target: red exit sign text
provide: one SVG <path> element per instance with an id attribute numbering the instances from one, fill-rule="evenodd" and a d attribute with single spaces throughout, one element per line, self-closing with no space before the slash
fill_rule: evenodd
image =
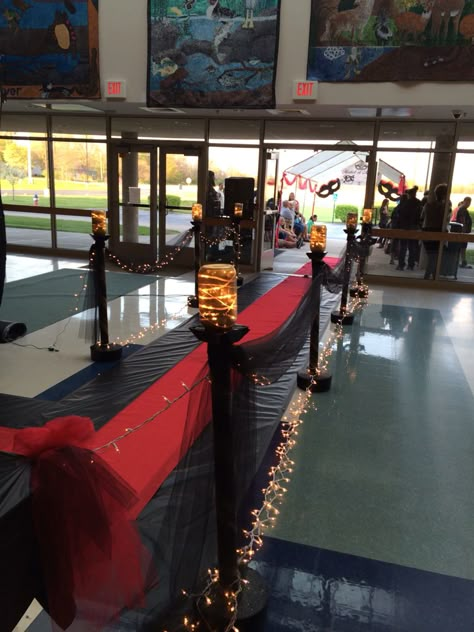
<path id="1" fill-rule="evenodd" d="M 125 82 L 121 80 L 117 80 L 113 81 L 106 81 L 106 94 L 108 98 L 125 98 L 126 94 L 125 93 Z"/>
<path id="2" fill-rule="evenodd" d="M 293 100 L 316 100 L 317 96 L 317 82 L 311 81 L 294 81 L 293 90 Z"/>

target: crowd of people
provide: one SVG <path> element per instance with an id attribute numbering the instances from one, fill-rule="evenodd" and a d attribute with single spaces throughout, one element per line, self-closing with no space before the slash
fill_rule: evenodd
<path id="1" fill-rule="evenodd" d="M 470 233 L 472 229 L 472 220 L 469 210 L 472 198 L 466 197 L 460 201 L 453 211 L 449 201 L 450 212 L 445 223 L 445 211 L 448 188 L 446 184 L 438 184 L 432 192 L 426 191 L 420 200 L 417 195 L 419 188 L 415 186 L 407 190 L 401 196 L 397 205 L 391 213 L 389 209 L 389 200 L 385 198 L 380 208 L 379 227 L 416 231 L 436 232 L 447 231 L 449 226 L 452 232 Z M 390 263 L 394 265 L 397 260 L 397 270 L 413 270 L 420 263 L 421 247 L 422 243 L 426 253 L 425 279 L 434 278 L 439 245 L 438 241 L 410 239 L 403 239 L 387 240 L 381 237 L 378 248 L 384 248 L 386 253 L 390 255 Z M 459 256 L 459 266 L 463 268 L 471 268 L 466 259 L 467 243 L 463 243 L 456 252 Z"/>
<path id="2" fill-rule="evenodd" d="M 313 214 L 307 222 L 300 209 L 299 202 L 295 199 L 295 195 L 292 191 L 286 200 L 282 200 L 279 216 L 277 222 L 277 234 L 276 245 L 280 248 L 300 248 L 304 242 L 308 242 L 311 227 L 317 220 L 317 215 Z"/>

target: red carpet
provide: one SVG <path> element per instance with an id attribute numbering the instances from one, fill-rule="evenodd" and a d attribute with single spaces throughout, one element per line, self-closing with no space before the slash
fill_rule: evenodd
<path id="1" fill-rule="evenodd" d="M 133 510 L 133 517 L 138 514 L 183 456 L 180 452 L 188 405 L 189 396 L 185 396 L 147 425 L 118 444 L 118 451 L 111 447 L 102 455 L 126 481 L 135 489 L 140 500 Z M 93 448 L 102 445 L 122 434 L 130 427 L 137 426 L 166 404 L 165 397 L 172 401 L 183 393 L 183 381 L 188 387 L 195 383 L 207 361 L 207 349 L 205 345 L 200 345 L 115 417 L 97 433 Z M 255 339 L 269 333 L 281 325 L 294 311 L 310 282 L 309 278 L 289 277 L 240 314 L 237 321 L 250 327 L 250 331 L 243 341 Z M 299 274 L 311 273 L 310 261 L 296 272 Z M 326 258 L 327 263 L 332 266 L 340 260 L 333 258 Z M 197 426 L 194 430 L 195 439 L 203 429 Z"/>

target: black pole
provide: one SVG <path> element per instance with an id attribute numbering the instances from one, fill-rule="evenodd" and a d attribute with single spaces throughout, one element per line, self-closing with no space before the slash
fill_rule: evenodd
<path id="1" fill-rule="evenodd" d="M 322 284 L 322 273 L 326 264 L 322 261 L 327 253 L 319 251 L 306 253 L 312 264 L 312 276 L 314 287 L 313 291 L 319 293 L 319 299 L 316 312 L 313 316 L 310 332 L 310 340 L 309 363 L 308 370 L 297 372 L 297 386 L 301 389 L 313 392 L 324 392 L 330 389 L 332 377 L 331 374 L 324 370 L 319 370 L 319 349 L 320 327 L 320 300 Z"/>
<path id="2" fill-rule="evenodd" d="M 369 293 L 368 287 L 364 283 L 365 268 L 370 251 L 370 247 L 377 241 L 372 236 L 372 230 L 373 224 L 370 222 L 362 223 L 361 234 L 359 238 L 359 243 L 358 247 L 359 255 L 359 260 L 356 277 L 356 284 L 350 291 L 350 296 L 362 298 L 367 298 Z"/>
<path id="3" fill-rule="evenodd" d="M 95 242 L 93 265 L 94 282 L 95 288 L 96 306 L 98 318 L 95 323 L 95 335 L 96 341 L 91 347 L 91 359 L 94 361 L 114 361 L 120 359 L 122 352 L 122 347 L 114 343 L 110 344 L 109 335 L 107 305 L 106 275 L 105 272 L 105 244 L 109 237 L 107 234 L 93 233 L 92 236 Z"/>
<path id="4" fill-rule="evenodd" d="M 263 610 L 266 604 L 266 592 L 263 582 L 258 573 L 247 567 L 240 569 L 238 560 L 237 491 L 234 464 L 235 438 L 238 428 L 234 427 L 232 419 L 231 365 L 232 346 L 243 338 L 250 329 L 244 325 L 234 325 L 231 330 L 221 331 L 198 325 L 190 328 L 193 334 L 208 345 L 208 359 L 211 382 L 213 444 L 214 461 L 215 495 L 217 535 L 217 554 L 219 577 L 210 604 L 198 602 L 198 609 L 207 621 L 219 626 L 210 629 L 222 630 L 220 626 L 233 615 L 228 608 L 228 599 L 225 594 L 236 591 L 241 577 L 245 577 L 246 581 L 241 587 L 237 619 L 251 619 Z"/>
<path id="5" fill-rule="evenodd" d="M 194 259 L 195 281 L 195 291 L 194 296 L 189 296 L 187 303 L 188 307 L 197 308 L 198 306 L 198 275 L 201 264 L 201 246 L 200 242 L 201 236 L 201 220 L 196 219 L 190 222 L 193 226 L 194 238 Z"/>
<path id="6" fill-rule="evenodd" d="M 243 278 L 239 270 L 240 261 L 241 253 L 241 232 L 240 225 L 241 217 L 234 214 L 232 219 L 233 237 L 234 261 L 234 266 L 236 270 L 237 280 L 237 286 L 241 286 L 243 283 Z"/>
<path id="7" fill-rule="evenodd" d="M 347 236 L 347 244 L 345 257 L 343 283 L 341 297 L 340 309 L 332 312 L 331 315 L 331 322 L 346 325 L 352 325 L 354 317 L 353 313 L 347 311 L 347 303 L 349 290 L 350 278 L 354 253 L 357 228 L 351 226 L 345 229 Z"/>
<path id="8" fill-rule="evenodd" d="M 222 332 L 201 326 L 190 327 L 193 334 L 208 345 L 208 358 L 211 381 L 212 407 L 212 423 L 214 443 L 214 459 L 216 499 L 218 562 L 220 584 L 226 591 L 234 586 L 239 577 L 237 557 L 237 502 L 235 476 L 233 463 L 234 451 L 234 436 L 236 429 L 232 427 L 231 400 L 231 368 L 230 361 L 232 345 L 240 340 L 249 330 L 247 326 L 235 325 L 232 329 Z"/>

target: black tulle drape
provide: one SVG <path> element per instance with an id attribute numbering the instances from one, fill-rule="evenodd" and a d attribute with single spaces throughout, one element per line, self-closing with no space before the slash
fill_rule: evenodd
<path id="1" fill-rule="evenodd" d="M 1 192 L 0 193 L 0 306 L 2 301 L 5 279 L 6 269 L 6 250 L 7 246 L 6 235 L 5 218 L 3 205 L 2 201 Z"/>
<path id="2" fill-rule="evenodd" d="M 194 444 L 190 433 L 197 417 L 206 422 L 212 418 L 209 381 L 204 379 L 209 369 L 205 366 L 202 370 L 200 385 L 191 391 L 188 409 L 188 428 L 183 435 L 182 450 L 185 456 L 139 516 L 138 525 L 144 540 L 152 551 L 159 577 L 158 584 L 150 588 L 147 605 L 145 609 L 124 612 L 119 623 L 110 630 L 183 631 L 182 620 L 193 611 L 193 596 L 201 592 L 207 580 L 207 569 L 215 566 L 217 556 L 213 448 L 212 428 L 210 422 Z M 232 352 L 232 435 L 228 439 L 228 450 L 232 454 L 238 493 L 238 507 L 239 533 L 251 526 L 250 506 L 258 507 L 263 498 L 249 498 L 249 491 L 274 435 L 278 430 L 281 417 L 289 399 L 297 370 L 303 358 L 312 320 L 324 304 L 327 315 L 336 301 L 335 293 L 339 292 L 343 282 L 344 262 L 343 258 L 335 271 L 324 264 L 318 277 L 311 281 L 298 306 L 289 319 L 273 332 L 256 340 L 235 346 Z"/>

